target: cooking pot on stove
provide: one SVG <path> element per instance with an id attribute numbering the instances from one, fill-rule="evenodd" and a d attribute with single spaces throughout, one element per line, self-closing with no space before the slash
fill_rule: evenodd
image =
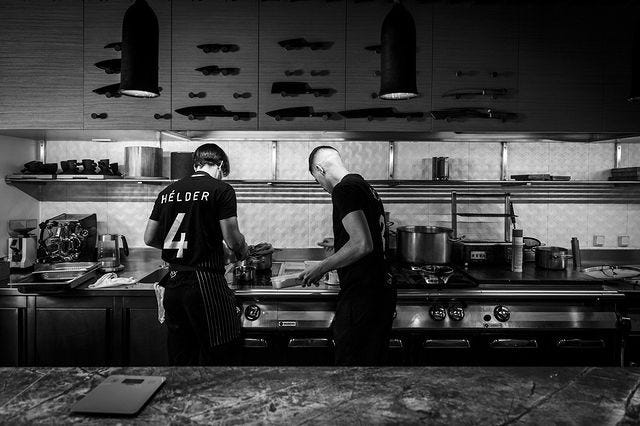
<path id="1" fill-rule="evenodd" d="M 554 246 L 538 246 L 535 250 L 535 256 L 536 266 L 546 269 L 553 270 L 564 270 L 567 265 L 566 259 L 572 258 L 573 256 L 568 254 L 568 249 Z"/>
<path id="2" fill-rule="evenodd" d="M 452 242 L 461 240 L 461 238 L 454 239 L 452 236 L 454 230 L 447 228 L 432 226 L 403 226 L 397 228 L 397 251 L 398 255 L 402 261 L 412 264 L 446 264 L 450 262 L 452 247 Z"/>

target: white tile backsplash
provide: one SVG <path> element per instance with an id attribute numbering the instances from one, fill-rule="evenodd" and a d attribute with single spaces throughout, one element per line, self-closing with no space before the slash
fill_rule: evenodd
<path id="1" fill-rule="evenodd" d="M 618 235 L 630 235 L 632 246 L 640 247 L 640 204 L 555 204 L 543 202 L 539 204 L 515 204 L 518 226 L 523 228 L 526 235 L 538 238 L 545 243 L 569 247 L 571 236 L 577 236 L 585 247 L 591 246 L 593 234 L 605 235 L 606 246 L 616 247 Z M 314 247 L 322 238 L 332 235 L 331 204 L 296 204 L 240 203 L 237 208 L 240 227 L 250 245 L 267 240 L 280 247 Z M 501 147 L 499 142 L 424 142 L 400 141 L 395 143 L 395 179 L 431 179 L 431 156 L 450 156 L 450 179 L 496 180 L 500 177 Z M 509 143 L 509 174 L 535 173 L 568 174 L 574 179 L 607 180 L 614 161 L 614 140 L 602 143 Z M 309 180 L 307 156 L 316 145 L 330 145 L 339 150 L 348 168 L 370 179 L 385 179 L 388 171 L 388 142 L 316 141 L 285 141 L 278 144 L 278 178 L 285 180 Z M 132 247 L 143 246 L 143 232 L 153 203 L 145 202 L 39 202 L 39 219 L 44 220 L 62 213 L 90 211 L 98 213 L 98 232 L 103 233 L 120 233 L 126 235 Z M 271 179 L 271 141 L 223 141 L 218 143 L 230 156 L 232 172 L 229 179 Z M 73 142 L 53 139 L 47 143 L 47 162 L 58 162 L 72 158 L 110 159 L 124 167 L 124 147 L 133 145 L 158 146 L 158 140 L 113 142 Z M 390 213 L 394 226 L 413 225 L 451 226 L 450 203 L 393 204 L 388 202 L 385 207 Z M 459 233 L 479 238 L 504 237 L 503 221 L 472 218 L 460 220 Z M 173 151 L 190 152 L 205 142 L 174 141 L 163 137 L 162 146 L 168 158 Z M 640 143 L 624 143 L 622 166 L 640 166 Z M 460 210 L 475 211 L 481 208 L 479 204 L 461 205 Z M 501 211 L 501 206 L 495 205 L 496 211 Z"/>

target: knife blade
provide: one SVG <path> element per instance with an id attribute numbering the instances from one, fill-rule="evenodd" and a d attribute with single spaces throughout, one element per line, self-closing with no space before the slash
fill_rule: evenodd
<path id="1" fill-rule="evenodd" d="M 335 92 L 335 90 L 330 88 L 311 88 L 309 84 L 304 82 L 274 82 L 272 85 L 271 93 L 280 93 L 282 97 L 289 96 L 293 96 L 303 94 L 312 94 L 315 96 L 329 96 Z"/>
<path id="2" fill-rule="evenodd" d="M 450 90 L 444 93 L 441 97 L 454 97 L 457 99 L 464 97 L 487 96 L 491 97 L 492 99 L 496 99 L 497 97 L 509 95 L 509 90 L 505 88 L 470 88 L 466 89 L 458 89 Z"/>
<path id="3" fill-rule="evenodd" d="M 121 42 L 114 42 L 113 43 L 109 43 L 103 47 L 105 48 L 103 49 L 113 49 L 116 51 L 121 51 Z"/>
<path id="4" fill-rule="evenodd" d="M 232 117 L 234 121 L 241 120 L 247 120 L 256 115 L 252 112 L 245 112 L 231 111 L 227 110 L 225 106 L 221 105 L 201 105 L 199 106 L 193 106 L 176 109 L 175 112 L 184 116 L 186 116 L 191 120 L 197 119 L 201 120 L 207 117 Z"/>
<path id="5" fill-rule="evenodd" d="M 402 118 L 411 119 L 424 117 L 424 112 L 400 112 L 391 107 L 381 107 L 379 108 L 371 108 L 340 111 L 339 114 L 346 118 L 367 118 L 370 122 L 375 118 Z"/>
<path id="6" fill-rule="evenodd" d="M 104 70 L 108 74 L 116 74 L 120 73 L 121 69 L 121 59 L 111 59 L 107 60 L 100 61 L 94 64 L 98 68 Z"/>
<path id="7" fill-rule="evenodd" d="M 118 98 L 122 96 L 120 92 L 119 91 L 120 87 L 120 83 L 115 83 L 117 84 L 113 84 L 101 87 L 93 90 L 93 92 L 99 95 L 103 95 L 107 97 L 108 98 L 115 97 L 113 98 Z"/>
<path id="8" fill-rule="evenodd" d="M 264 114 L 271 116 L 277 121 L 288 118 L 305 117 L 309 118 L 316 117 L 321 117 L 326 120 L 330 118 L 334 114 L 331 112 L 315 112 L 313 108 L 309 106 L 305 106 L 301 107 L 292 107 L 269 111 Z"/>

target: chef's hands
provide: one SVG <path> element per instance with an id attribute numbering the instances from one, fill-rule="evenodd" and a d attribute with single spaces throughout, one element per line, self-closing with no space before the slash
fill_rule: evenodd
<path id="1" fill-rule="evenodd" d="M 319 281 L 325 273 L 323 269 L 322 263 L 317 263 L 319 264 L 312 265 L 306 268 L 297 278 L 302 281 L 301 286 L 304 287 L 310 286 L 314 284 L 319 287 Z"/>

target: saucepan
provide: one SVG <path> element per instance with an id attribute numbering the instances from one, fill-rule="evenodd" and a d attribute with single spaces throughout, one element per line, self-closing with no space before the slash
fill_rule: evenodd
<path id="1" fill-rule="evenodd" d="M 568 249 L 555 246 L 538 246 L 535 250 L 535 256 L 536 266 L 546 269 L 553 270 L 564 270 L 567 265 L 566 259 L 572 258 L 573 256 L 568 254 Z"/>

